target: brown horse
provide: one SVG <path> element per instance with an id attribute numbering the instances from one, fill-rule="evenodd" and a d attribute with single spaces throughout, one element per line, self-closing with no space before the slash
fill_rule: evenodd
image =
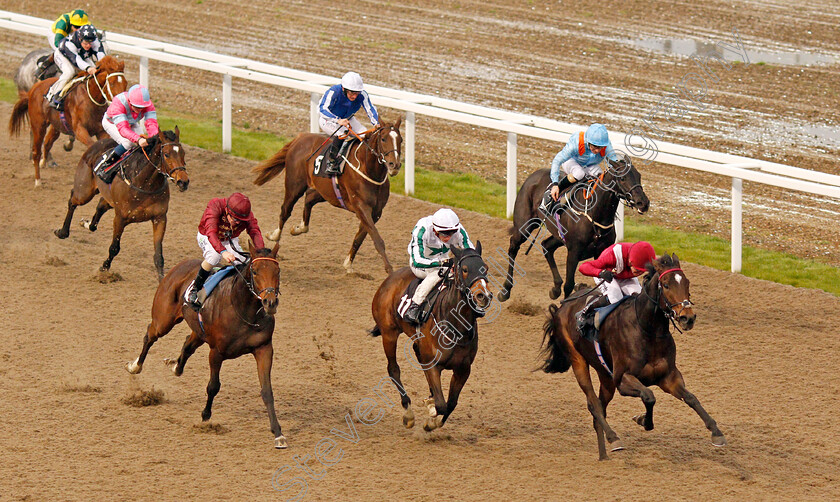
<path id="1" fill-rule="evenodd" d="M 408 428 L 413 427 L 415 422 L 410 400 L 400 380 L 400 368 L 396 358 L 397 341 L 401 333 L 406 333 L 413 342 L 414 358 L 405 351 L 410 363 L 424 370 L 430 390 L 430 398 L 425 401 L 430 414 L 423 427 L 427 432 L 442 426 L 456 407 L 460 393 L 470 374 L 471 366 L 477 352 L 478 340 L 477 319 L 483 317 L 492 300 L 492 294 L 488 289 L 486 272 L 487 266 L 481 256 L 481 243 L 477 242 L 476 249 L 452 248 L 453 258 L 444 280 L 444 286 L 427 320 L 421 326 L 415 326 L 404 321 L 397 311 L 407 287 L 415 277 L 410 268 L 404 267 L 390 274 L 377 290 L 372 302 L 372 312 L 376 325 L 369 332 L 373 337 L 381 336 L 388 363 L 387 369 L 392 382 L 401 395 L 401 402 L 404 409 L 403 423 Z M 446 401 L 441 386 L 441 371 L 445 369 L 453 371 Z"/>
<path id="2" fill-rule="evenodd" d="M 108 105 L 115 95 L 125 91 L 128 85 L 123 72 L 125 63 L 111 56 L 107 56 L 98 62 L 95 76 L 90 76 L 81 71 L 78 76 L 85 79 L 72 87 L 64 99 L 63 121 L 60 112 L 50 107 L 43 95 L 58 78 L 48 79 L 34 84 L 26 96 L 20 98 L 14 107 L 9 124 L 10 135 L 19 134 L 24 118 L 28 114 L 32 132 L 32 158 L 35 170 L 35 186 L 41 185 L 40 171 L 49 155 L 53 144 L 62 132 L 74 136 L 90 148 L 96 138 L 108 137 L 102 127 L 101 122 Z"/>
<path id="3" fill-rule="evenodd" d="M 597 434 L 600 460 L 607 459 L 604 434 L 614 452 L 623 449 L 620 439 L 606 422 L 606 409 L 616 390 L 622 395 L 640 397 L 647 408 L 645 414 L 634 417 L 634 421 L 648 430 L 653 430 L 653 407 L 656 399 L 648 386 L 655 385 L 689 405 L 701 418 L 712 435 L 712 443 L 718 447 L 726 444 L 724 436 L 693 394 L 686 390 L 683 378 L 675 363 L 676 352 L 675 343 L 669 329 L 669 321 L 685 330 L 692 329 L 696 319 L 690 299 L 689 280 L 681 269 L 677 256 L 666 254 L 649 265 L 642 292 L 620 304 L 604 321 L 600 328 L 600 336 L 598 345 L 581 337 L 576 327 L 575 315 L 589 299 L 585 296 L 564 301 L 559 308 L 552 304 L 549 309 L 551 315 L 544 325 L 543 354 L 547 356 L 542 368 L 546 373 L 566 372 L 571 366 L 580 387 L 586 395 L 588 408 L 593 417 L 593 424 Z M 596 370 L 600 383 L 599 396 L 595 394 L 589 371 L 590 365 Z"/>
<path id="4" fill-rule="evenodd" d="M 278 302 L 280 269 L 276 257 L 277 245 L 271 250 L 264 248 L 255 250 L 249 242 L 250 260 L 244 265 L 237 265 L 237 271 L 233 276 L 223 279 L 202 306 L 201 317 L 184 303 L 184 294 L 198 270 L 201 260 L 185 260 L 174 267 L 159 284 L 152 306 L 152 321 L 148 326 L 140 355 L 125 366 L 128 372 L 134 374 L 140 373 L 149 350 L 156 340 L 169 333 L 174 326 L 185 319 L 191 331 L 178 358 L 164 360 L 176 376 L 180 376 L 189 357 L 205 342 L 209 345 L 210 379 L 207 388 L 207 403 L 201 415 L 204 422 L 210 419 L 213 400 L 220 388 L 219 372 L 223 361 L 251 353 L 256 361 L 262 397 L 268 412 L 271 430 L 275 438 L 275 448 L 286 448 L 287 444 L 276 416 L 271 381 L 273 354 L 272 338 Z"/>
<path id="5" fill-rule="evenodd" d="M 285 190 L 278 228 L 269 235 L 269 239 L 279 242 L 281 232 L 297 201 L 306 193 L 302 223 L 291 230 L 292 236 L 308 232 L 312 207 L 319 202 L 327 201 L 334 206 L 344 208 L 354 213 L 361 223 L 343 266 L 350 273 L 357 252 L 367 235 L 371 235 L 376 249 L 384 261 L 386 273 L 394 271 L 386 255 L 384 242 L 375 226 L 390 196 L 390 184 L 389 177 L 397 174 L 401 165 L 400 161 L 402 138 L 399 129 L 401 122 L 400 118 L 393 124 L 382 123 L 365 137 L 363 142 L 352 145 L 346 154 L 347 162 L 343 174 L 336 178 L 336 189 L 329 178 L 318 177 L 313 174 L 317 153 L 325 144 L 326 135 L 303 133 L 284 146 L 277 154 L 255 167 L 252 171 L 258 176 L 253 183 L 262 185 L 286 169 Z"/>
<path id="6" fill-rule="evenodd" d="M 162 131 L 148 139 L 148 147 L 133 149 L 122 162 L 120 177 L 116 177 L 109 185 L 93 174 L 93 168 L 106 150 L 114 147 L 116 143 L 110 138 L 95 142 L 83 155 L 77 167 L 74 185 L 68 201 L 68 209 L 62 228 L 54 231 L 56 236 L 63 239 L 68 237 L 73 214 L 77 206 L 87 204 L 98 192 L 102 195 L 91 220 L 82 220 L 81 225 L 92 232 L 96 230 L 103 214 L 113 207 L 115 211 L 113 237 L 108 256 L 100 270 L 109 271 L 113 259 L 120 252 L 120 239 L 127 224 L 152 220 L 155 250 L 154 261 L 159 280 L 164 274 L 164 263 L 162 244 L 166 228 L 170 192 L 167 180 L 175 182 L 181 192 L 188 188 L 189 180 L 185 165 L 184 150 L 180 143 L 180 133 L 177 125 L 174 131 Z"/>
<path id="7" fill-rule="evenodd" d="M 520 246 L 528 240 L 536 228 L 537 234 L 531 244 L 542 234 L 542 227 L 548 229 L 548 236 L 540 245 L 553 275 L 553 286 L 549 293 L 551 299 L 557 299 L 562 291 L 567 298 L 574 288 L 574 276 L 580 261 L 597 256 L 616 241 L 614 222 L 619 202 L 635 209 L 641 214 L 649 209 L 650 202 L 641 185 L 641 175 L 634 167 L 630 158 L 626 155 L 617 162 L 609 161 L 609 168 L 598 178 L 588 183 L 580 183 L 570 188 L 573 194 L 571 204 L 564 206 L 558 204 L 549 214 L 539 209 L 543 195 L 550 182 L 549 169 L 538 170 L 526 179 L 516 197 L 508 256 L 509 267 L 506 281 L 499 294 L 499 301 L 508 300 L 514 283 L 513 275 L 515 262 Z M 561 245 L 567 248 L 565 284 L 556 264 L 554 253 Z"/>

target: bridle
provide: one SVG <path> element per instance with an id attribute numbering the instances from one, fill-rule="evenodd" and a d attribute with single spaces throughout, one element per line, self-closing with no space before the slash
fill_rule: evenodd
<path id="1" fill-rule="evenodd" d="M 636 203 L 632 195 L 633 190 L 637 188 L 641 188 L 641 183 L 638 183 L 625 190 L 621 187 L 621 191 L 617 190 L 611 186 L 607 186 L 607 184 L 603 183 L 603 178 L 606 173 L 605 171 L 598 179 L 601 183 L 604 189 L 605 190 L 614 194 L 619 200 L 623 204 L 628 207 L 634 207 Z M 613 178 L 617 181 L 612 185 L 620 187 L 621 180 L 629 173 L 632 168 L 632 163 L 628 160 L 624 158 L 625 166 L 631 167 L 625 175 L 621 176 L 613 174 Z M 592 188 L 594 190 L 594 184 Z"/>
<path id="2" fill-rule="evenodd" d="M 253 270 L 253 263 L 260 261 L 269 261 L 277 264 L 279 270 L 279 263 L 277 259 L 270 257 L 249 258 L 247 269 L 248 269 L 248 279 L 244 276 L 237 266 L 234 266 L 234 269 L 246 285 L 251 295 L 260 301 L 261 305 L 257 311 L 255 317 L 256 322 L 250 322 L 243 318 L 236 308 L 233 309 L 241 321 L 252 327 L 260 328 L 259 324 L 260 312 L 265 310 L 261 302 L 264 300 L 263 294 L 275 293 L 279 296 L 279 292 L 277 288 L 271 287 L 264 288 L 260 291 L 256 291 Z"/>
<path id="3" fill-rule="evenodd" d="M 399 151 L 396 147 L 383 153 L 379 151 L 379 146 L 375 149 L 368 144 L 368 141 L 375 139 L 378 140 L 386 129 L 380 125 L 376 127 L 365 131 L 360 134 L 355 133 L 352 129 L 348 129 L 348 133 L 356 137 L 373 155 L 379 165 L 383 165 L 387 164 L 386 156 L 392 153 L 396 153 L 399 160 Z M 347 164 L 365 180 L 375 185 L 380 186 L 387 181 L 389 176 L 387 172 L 381 181 L 374 180 L 367 175 L 345 158 Z M 388 131 L 398 131 L 393 125 L 389 125 Z M 355 154 L 356 161 L 360 163 L 358 157 L 358 147 Z M 370 136 L 361 137 L 371 132 Z"/>
<path id="4" fill-rule="evenodd" d="M 647 291 L 647 287 L 642 288 L 642 292 L 645 298 L 654 304 L 654 313 L 657 310 L 662 310 L 665 316 L 680 333 L 683 333 L 676 323 L 676 319 L 680 316 L 685 309 L 695 305 L 687 298 L 680 302 L 670 303 L 667 298 L 663 296 L 662 277 L 670 272 L 682 272 L 681 268 L 671 268 L 657 274 L 657 287 L 656 298 L 651 297 Z M 633 310 L 635 310 L 637 321 L 640 327 L 642 326 L 637 307 Z M 679 313 L 674 310 L 674 307 L 680 307 Z M 664 302 L 664 307 L 660 304 Z"/>
<path id="5" fill-rule="evenodd" d="M 96 78 L 96 74 L 86 76 L 86 88 L 88 96 L 92 103 L 98 106 L 105 106 L 114 99 L 114 95 L 110 85 L 110 78 L 120 76 L 124 78 L 125 76 L 123 72 L 115 72 L 106 74 L 104 86 L 98 82 L 98 78 Z M 99 91 L 102 96 L 104 101 L 100 103 L 93 98 L 89 84 L 92 79 L 96 84 Z"/>

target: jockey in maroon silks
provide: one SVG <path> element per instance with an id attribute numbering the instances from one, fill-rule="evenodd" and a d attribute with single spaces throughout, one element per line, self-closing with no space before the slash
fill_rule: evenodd
<path id="1" fill-rule="evenodd" d="M 245 230 L 250 236 L 255 248 L 260 249 L 265 246 L 258 223 L 251 210 L 251 203 L 247 196 L 237 192 L 226 198 L 215 198 L 210 200 L 199 224 L 197 238 L 199 246 L 202 250 L 204 258 L 188 297 L 188 303 L 196 312 L 202 307 L 197 297 L 199 291 L 203 286 L 213 267 L 220 265 L 230 265 L 244 262 L 247 258 L 242 254 L 238 236 Z"/>
<path id="2" fill-rule="evenodd" d="M 605 249 L 597 259 L 585 262 L 580 265 L 579 270 L 583 275 L 599 278 L 603 280 L 598 286 L 603 295 L 591 301 L 575 316 L 580 328 L 594 321 L 594 316 L 589 315 L 594 309 L 607 306 L 620 300 L 625 296 L 641 292 L 641 285 L 637 277 L 645 273 L 647 264 L 651 263 L 656 257 L 655 252 L 651 244 L 645 241 L 641 241 L 634 243 L 618 243 Z"/>

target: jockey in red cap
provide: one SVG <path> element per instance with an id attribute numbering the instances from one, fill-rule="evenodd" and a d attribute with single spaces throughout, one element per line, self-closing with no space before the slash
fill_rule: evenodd
<path id="1" fill-rule="evenodd" d="M 603 295 L 589 302 L 577 315 L 578 327 L 583 332 L 584 327 L 594 322 L 594 316 L 589 315 L 596 308 L 607 306 L 620 300 L 625 296 L 641 292 L 641 285 L 637 277 L 645 273 L 647 265 L 657 258 L 651 244 L 645 241 L 640 241 L 635 243 L 618 243 L 604 250 L 597 259 L 585 262 L 580 265 L 579 271 L 584 275 L 592 277 L 598 277 L 603 280 L 598 286 Z"/>
<path id="2" fill-rule="evenodd" d="M 213 267 L 219 265 L 229 265 L 246 261 L 246 257 L 242 254 L 238 237 L 242 231 L 247 231 L 256 249 L 264 248 L 264 242 L 256 219 L 251 211 L 251 203 L 247 196 L 237 192 L 226 198 L 214 198 L 209 202 L 199 225 L 197 237 L 199 246 L 202 250 L 204 259 L 191 288 L 188 298 L 188 304 L 196 311 L 200 310 L 201 304 L 198 300 L 198 294 Z"/>

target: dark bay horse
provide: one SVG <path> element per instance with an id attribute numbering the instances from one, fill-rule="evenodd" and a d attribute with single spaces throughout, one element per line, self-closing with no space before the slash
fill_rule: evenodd
<path id="1" fill-rule="evenodd" d="M 174 267 L 159 284 L 152 306 L 152 321 L 148 326 L 140 355 L 125 366 L 128 372 L 134 374 L 140 373 L 149 350 L 156 340 L 166 335 L 177 324 L 185 319 L 191 331 L 178 358 L 164 360 L 176 376 L 180 376 L 189 357 L 205 342 L 209 345 L 210 380 L 207 386 L 207 403 L 201 415 L 204 422 L 210 419 L 213 400 L 220 388 L 219 371 L 224 360 L 233 359 L 248 353 L 253 354 L 256 361 L 262 397 L 267 410 L 276 448 L 286 448 L 287 444 L 276 416 L 271 380 L 273 353 L 272 339 L 278 302 L 280 269 L 276 257 L 278 245 L 272 249 L 264 248 L 255 250 L 251 243 L 249 249 L 251 257 L 247 264 L 237 266 L 239 271 L 221 282 L 202 306 L 201 317 L 184 303 L 184 294 L 194 278 L 202 260 L 196 259 L 183 261 Z"/>
<path id="2" fill-rule="evenodd" d="M 133 149 L 123 161 L 120 176 L 115 177 L 111 184 L 106 183 L 92 172 L 104 152 L 116 145 L 113 139 L 107 138 L 94 143 L 83 155 L 77 167 L 74 185 L 68 201 L 68 209 L 62 228 L 54 231 L 56 236 L 63 239 L 68 237 L 73 214 L 77 206 L 86 204 L 99 192 L 101 197 L 91 220 L 82 220 L 81 225 L 92 232 L 96 230 L 103 214 L 111 208 L 115 209 L 113 237 L 108 256 L 100 270 L 109 271 L 113 259 L 120 252 L 120 239 L 127 224 L 152 220 L 155 252 L 154 261 L 159 280 L 164 274 L 164 263 L 162 244 L 166 228 L 170 192 L 167 180 L 173 181 L 182 192 L 188 188 L 189 180 L 185 165 L 184 150 L 180 143 L 180 133 L 177 125 L 174 131 L 163 131 L 148 139 L 148 147 Z"/>
<path id="3" fill-rule="evenodd" d="M 505 284 L 499 294 L 500 302 L 509 299 L 514 280 L 513 276 L 515 261 L 521 245 L 528 241 L 533 231 L 537 230 L 534 241 L 540 237 L 543 226 L 550 233 L 540 245 L 553 275 L 553 286 L 549 293 L 552 300 L 558 298 L 562 290 L 566 298 L 574 288 L 574 277 L 579 261 L 599 256 L 604 249 L 615 243 L 616 237 L 614 225 L 616 212 L 620 202 L 634 208 L 641 214 L 649 210 L 649 200 L 642 187 L 640 174 L 633 165 L 629 157 L 625 155 L 617 162 L 608 161 L 610 166 L 599 178 L 578 184 L 570 188 L 573 192 L 571 202 L 565 206 L 558 204 L 553 213 L 547 214 L 539 208 L 544 193 L 550 182 L 550 169 L 541 169 L 529 176 L 518 192 L 514 210 L 514 223 L 512 228 L 508 253 L 509 267 Z M 564 244 L 567 250 L 565 287 L 554 257 L 555 251 Z"/>
<path id="4" fill-rule="evenodd" d="M 400 161 L 402 138 L 399 130 L 401 117 L 393 124 L 382 122 L 378 128 L 368 132 L 363 142 L 352 144 L 346 155 L 348 162 L 342 175 L 336 178 L 337 188 L 334 187 L 330 179 L 314 176 L 313 171 L 318 152 L 325 144 L 326 135 L 303 132 L 287 144 L 275 155 L 255 167 L 253 171 L 257 176 L 254 183 L 261 186 L 285 170 L 285 191 L 278 228 L 268 238 L 278 243 L 285 224 L 298 200 L 305 194 L 305 204 L 302 223 L 291 230 L 292 236 L 308 232 L 312 207 L 319 202 L 327 201 L 335 207 L 342 207 L 354 213 L 359 220 L 360 224 L 349 253 L 343 264 L 348 273 L 352 271 L 352 265 L 359 248 L 368 234 L 372 237 L 376 249 L 384 261 L 386 273 L 394 271 L 386 255 L 384 242 L 375 226 L 381 215 L 390 195 L 390 184 L 389 177 L 397 174 L 401 165 Z"/>
<path id="5" fill-rule="evenodd" d="M 646 408 L 646 413 L 633 419 L 647 430 L 653 430 L 653 407 L 656 399 L 648 386 L 655 385 L 687 404 L 699 415 L 712 435 L 712 443 L 718 447 L 726 444 L 724 436 L 693 394 L 686 390 L 683 378 L 675 363 L 676 352 L 675 343 L 669 329 L 669 321 L 687 331 L 693 328 L 696 318 L 690 299 L 689 280 L 681 269 L 677 256 L 665 254 L 649 265 L 642 292 L 620 304 L 601 326 L 598 349 L 593 342 L 582 338 L 576 328 L 575 313 L 581 309 L 588 300 L 586 296 L 563 302 L 559 308 L 553 305 L 549 308 L 550 316 L 544 325 L 545 362 L 541 368 L 547 373 L 560 373 L 572 368 L 579 385 L 586 395 L 588 408 L 593 417 L 593 424 L 597 434 L 600 460 L 607 459 L 604 434 L 613 451 L 624 449 L 619 438 L 606 422 L 606 409 L 616 390 L 622 395 L 640 397 Z M 589 371 L 590 366 L 596 370 L 600 384 L 599 396 L 595 394 Z"/>
<path id="6" fill-rule="evenodd" d="M 125 63 L 111 56 L 105 56 L 97 65 L 96 75 L 89 76 L 84 72 L 80 72 L 77 77 L 84 77 L 84 80 L 74 85 L 64 98 L 64 117 L 62 121 L 61 113 L 49 106 L 43 95 L 58 78 L 48 79 L 35 83 L 26 95 L 20 98 L 14 107 L 9 124 L 10 134 L 15 135 L 19 133 L 23 123 L 24 117 L 28 117 L 32 132 L 32 158 L 35 170 L 35 186 L 41 185 L 40 168 L 44 166 L 53 144 L 62 132 L 75 137 L 90 148 L 96 138 L 108 137 L 102 127 L 101 122 L 108 105 L 114 96 L 126 90 L 128 85 L 123 72 Z"/>
<path id="7" fill-rule="evenodd" d="M 445 285 L 428 319 L 419 328 L 405 322 L 397 312 L 403 293 L 415 276 L 409 267 L 401 268 L 389 275 L 377 290 L 372 302 L 372 312 L 376 325 L 368 332 L 375 337 L 381 335 L 384 349 L 388 362 L 388 374 L 401 396 L 401 403 L 404 409 L 403 423 L 408 428 L 413 427 L 415 422 L 410 400 L 400 380 L 400 369 L 397 359 L 397 341 L 401 333 L 406 333 L 413 343 L 414 357 L 404 351 L 411 364 L 423 370 L 429 386 L 431 398 L 425 401 L 430 415 L 424 425 L 424 430 L 430 431 L 442 426 L 456 407 L 460 393 L 469 376 L 478 346 L 477 320 L 484 315 L 492 300 L 492 294 L 488 289 L 486 273 L 487 266 L 481 256 L 481 243 L 477 242 L 476 249 L 451 249 L 454 257 L 445 280 Z M 453 371 L 448 399 L 444 399 L 441 383 L 441 373 L 444 369 Z"/>

